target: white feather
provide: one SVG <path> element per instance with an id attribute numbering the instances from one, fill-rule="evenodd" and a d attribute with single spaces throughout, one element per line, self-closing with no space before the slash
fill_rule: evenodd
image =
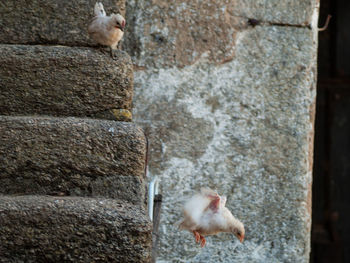
<path id="1" fill-rule="evenodd" d="M 96 2 L 94 9 L 94 12 L 95 16 L 106 16 L 106 12 L 105 11 L 102 3 L 100 2 Z"/>
<path id="2" fill-rule="evenodd" d="M 207 198 L 201 194 L 198 194 L 194 196 L 185 204 L 184 209 L 185 213 L 186 213 L 191 216 L 192 219 L 196 225 L 200 224 L 201 218 L 205 209 L 207 208 L 210 203 L 210 199 Z"/>

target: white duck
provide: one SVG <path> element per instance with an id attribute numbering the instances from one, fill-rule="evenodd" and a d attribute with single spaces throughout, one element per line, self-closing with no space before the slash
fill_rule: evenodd
<path id="1" fill-rule="evenodd" d="M 209 235 L 214 235 L 220 232 L 226 232 L 233 233 L 242 243 L 245 235 L 245 230 L 243 224 L 233 216 L 231 212 L 225 207 L 226 201 L 226 197 L 219 196 L 215 191 L 206 188 L 202 188 L 200 193 L 193 196 L 184 206 L 184 218 L 179 225 L 180 229 L 188 230 L 194 234 L 197 243 L 200 242 L 201 248 L 205 246 L 206 241 L 204 236 Z"/>
<path id="2" fill-rule="evenodd" d="M 115 58 L 115 55 L 113 51 L 117 49 L 119 41 L 122 39 L 126 22 L 123 16 L 119 14 L 112 14 L 109 16 L 107 16 L 102 3 L 98 2 L 95 4 L 94 11 L 95 16 L 92 20 L 88 28 L 88 32 L 90 37 L 91 38 L 98 43 L 102 45 L 109 46 L 112 58 Z"/>

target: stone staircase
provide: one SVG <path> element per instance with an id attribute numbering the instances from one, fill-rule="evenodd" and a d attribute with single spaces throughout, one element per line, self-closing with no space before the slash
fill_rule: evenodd
<path id="1" fill-rule="evenodd" d="M 94 47 L 87 37 L 86 30 L 95 2 L 82 0 L 71 1 L 39 0 L 28 1 L 22 0 L 16 1 L 6 0 L 1 2 L 0 15 L 0 25 L 3 30 L 0 34 L 0 229 L 0 262 L 149 262 L 151 258 L 152 227 L 145 211 L 145 173 L 146 139 L 142 130 L 131 122 L 132 118 L 133 70 L 130 57 L 120 50 L 116 60 L 112 60 L 108 54 Z M 106 12 L 124 12 L 125 1 L 105 0 Z"/>

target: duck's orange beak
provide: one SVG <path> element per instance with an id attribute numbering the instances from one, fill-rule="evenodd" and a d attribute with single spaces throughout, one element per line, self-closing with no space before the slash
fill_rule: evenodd
<path id="1" fill-rule="evenodd" d="M 241 243 L 243 243 L 244 239 L 244 235 L 240 236 L 239 240 L 240 240 Z"/>

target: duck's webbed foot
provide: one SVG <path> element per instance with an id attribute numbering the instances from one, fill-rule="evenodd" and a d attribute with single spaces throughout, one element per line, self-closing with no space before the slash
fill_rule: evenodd
<path id="1" fill-rule="evenodd" d="M 117 49 L 113 49 L 111 46 L 110 48 L 110 54 L 112 59 L 115 60 L 117 58 L 115 50 Z"/>
<path id="2" fill-rule="evenodd" d="M 201 235 L 196 231 L 192 231 L 195 237 L 196 242 L 199 243 L 200 243 L 201 247 L 203 248 L 205 246 L 206 242 L 205 237 Z"/>

